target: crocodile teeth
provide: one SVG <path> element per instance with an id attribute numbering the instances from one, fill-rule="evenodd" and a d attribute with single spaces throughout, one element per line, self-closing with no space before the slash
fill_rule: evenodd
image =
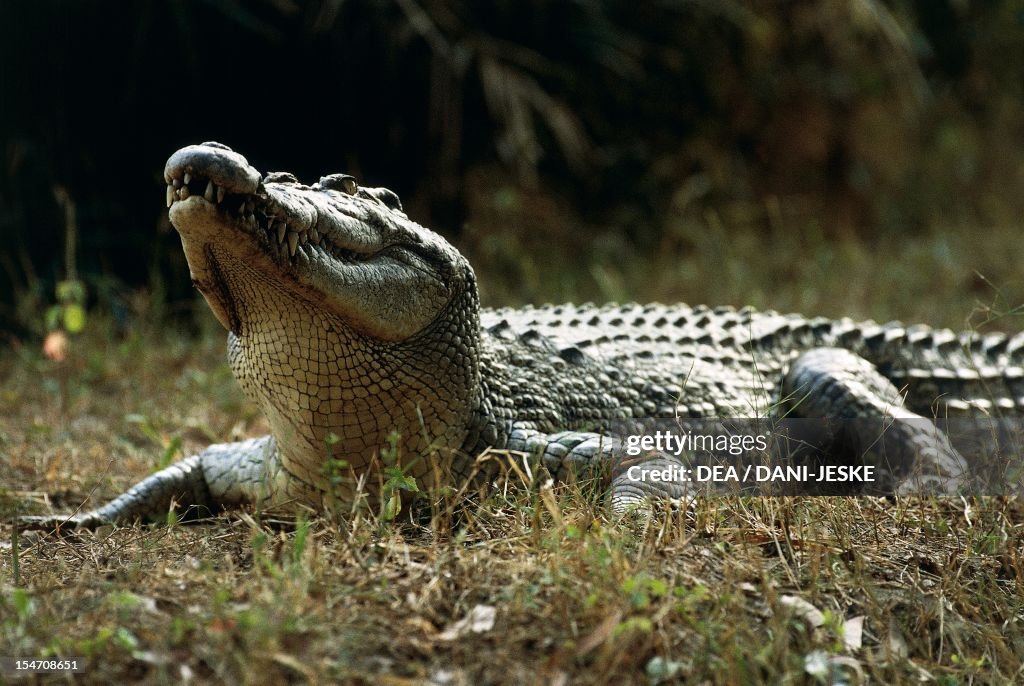
<path id="1" fill-rule="evenodd" d="M 168 184 L 166 188 L 166 204 L 169 209 L 172 205 L 175 198 L 175 190 L 171 184 Z"/>
<path id="2" fill-rule="evenodd" d="M 299 238 L 298 234 L 293 231 L 288 231 L 287 236 L 289 251 L 290 256 L 294 256 L 296 252 L 298 246 Z"/>
<path id="3" fill-rule="evenodd" d="M 204 193 L 204 198 L 209 202 L 214 202 L 214 184 L 209 179 Z"/>
<path id="4" fill-rule="evenodd" d="M 226 192 L 223 186 L 217 186 L 216 189 L 217 204 L 223 202 Z"/>
<path id="5" fill-rule="evenodd" d="M 316 245 L 320 245 L 320 237 L 319 233 L 316 228 L 310 228 L 309 233 L 309 240 Z"/>
<path id="6" fill-rule="evenodd" d="M 178 191 L 180 199 L 184 200 L 190 197 L 191 193 L 187 185 L 183 185 Z"/>
<path id="7" fill-rule="evenodd" d="M 284 242 L 287 231 L 287 225 L 282 222 L 278 222 L 274 224 L 277 235 L 277 240 L 278 244 L 282 244 Z"/>
<path id="8" fill-rule="evenodd" d="M 190 183 L 192 178 L 190 173 L 189 172 L 185 172 L 184 177 L 184 184 L 187 185 Z"/>

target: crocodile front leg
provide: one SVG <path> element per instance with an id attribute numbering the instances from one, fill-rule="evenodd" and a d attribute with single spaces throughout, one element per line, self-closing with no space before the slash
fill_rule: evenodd
<path id="1" fill-rule="evenodd" d="M 149 476 L 115 499 L 96 509 L 71 515 L 22 516 L 18 520 L 21 527 L 37 529 L 60 528 L 94 528 L 103 524 L 164 519 L 172 511 L 191 517 L 215 513 L 228 506 L 262 502 L 272 495 L 272 483 L 268 476 L 277 473 L 279 462 L 276 444 L 272 435 L 240 442 L 211 445 L 200 453 L 185 459 Z"/>
<path id="2" fill-rule="evenodd" d="M 613 513 L 621 514 L 637 507 L 642 507 L 650 499 L 684 502 L 695 495 L 695 490 L 689 481 L 640 480 L 630 476 L 629 467 L 642 464 L 644 470 L 682 474 L 685 470 L 685 464 L 675 457 L 654 451 L 634 458 L 622 459 L 624 452 L 619 438 L 593 432 L 567 431 L 550 434 L 531 429 L 517 428 L 511 432 L 506 448 L 539 457 L 550 474 L 557 480 L 565 481 L 572 477 L 589 476 L 610 482 L 607 497 L 607 504 Z"/>

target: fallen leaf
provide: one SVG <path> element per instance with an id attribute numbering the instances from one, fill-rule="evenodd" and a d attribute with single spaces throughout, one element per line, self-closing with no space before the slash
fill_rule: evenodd
<path id="1" fill-rule="evenodd" d="M 865 618 L 863 615 L 846 620 L 843 624 L 843 629 L 842 636 L 844 644 L 848 650 L 853 651 L 861 648 L 863 640 L 863 629 Z"/>
<path id="2" fill-rule="evenodd" d="M 809 602 L 797 596 L 788 595 L 784 595 L 779 598 L 780 604 L 792 610 L 794 614 L 809 624 L 812 628 L 816 628 L 824 624 L 825 618 L 822 612 Z"/>
<path id="3" fill-rule="evenodd" d="M 496 607 L 484 605 L 476 605 L 465 617 L 450 625 L 437 637 L 441 640 L 449 641 L 455 640 L 469 633 L 485 633 L 493 628 L 496 616 Z"/>

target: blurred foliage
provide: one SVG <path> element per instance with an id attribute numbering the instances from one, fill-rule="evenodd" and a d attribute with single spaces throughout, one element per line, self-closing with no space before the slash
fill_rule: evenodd
<path id="1" fill-rule="evenodd" d="M 683 254 L 703 246 L 709 208 L 724 216 L 723 241 L 735 231 L 820 227 L 822 240 L 866 240 L 935 230 L 969 232 L 983 240 L 988 227 L 1018 221 L 1024 196 L 1024 8 L 1018 0 L 795 0 L 784 2 L 725 0 L 468 2 L 455 0 L 262 0 L 188 0 L 115 3 L 46 0 L 34 3 L 0 3 L 0 130 L 3 154 L 0 181 L 0 327 L 30 327 L 61 276 L 64 221 L 52 189 L 64 187 L 79 209 L 79 272 L 94 300 L 123 320 L 140 307 L 134 289 L 146 287 L 148 308 L 188 299 L 188 272 L 163 208 L 162 165 L 177 146 L 218 139 L 243 152 L 258 169 L 286 168 L 307 181 L 344 168 L 369 185 L 389 185 L 403 196 L 411 215 L 475 251 L 493 231 L 533 251 L 539 243 L 566 255 L 589 248 L 592 227 L 617 250 Z"/>
<path id="2" fill-rule="evenodd" d="M 57 304 L 48 309 L 45 316 L 46 328 L 50 330 L 62 329 L 73 334 L 81 332 L 85 325 L 86 317 L 84 308 L 85 296 L 85 290 L 80 281 L 61 281 L 57 283 L 56 294 Z"/>

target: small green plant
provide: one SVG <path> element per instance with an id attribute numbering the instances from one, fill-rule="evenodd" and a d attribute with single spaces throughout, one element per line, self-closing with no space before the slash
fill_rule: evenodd
<path id="1" fill-rule="evenodd" d="M 327 451 L 327 457 L 324 462 L 324 471 L 330 484 L 334 487 L 340 486 L 350 482 L 350 478 L 347 472 L 349 465 L 348 461 L 342 458 L 334 457 L 334 446 L 338 444 L 341 439 L 337 434 L 331 432 L 327 434 L 324 440 Z"/>
<path id="2" fill-rule="evenodd" d="M 75 205 L 68 192 L 59 186 L 54 189 L 54 196 L 65 212 L 65 278 L 57 283 L 55 291 L 56 303 L 46 310 L 44 317 L 47 334 L 43 346 L 43 352 L 50 359 L 59 362 L 65 359 L 67 353 L 68 335 L 74 335 L 82 332 L 86 324 L 86 289 L 84 284 L 78 277 L 76 262 L 77 225 Z"/>
<path id="3" fill-rule="evenodd" d="M 381 498 L 382 506 L 380 514 L 381 519 L 385 521 L 391 521 L 397 516 L 401 509 L 401 491 L 417 493 L 419 489 L 414 477 L 406 473 L 406 468 L 401 463 L 399 446 L 400 436 L 397 431 L 392 431 L 387 438 L 387 445 L 381 450 L 381 460 L 384 466 Z"/>
<path id="4" fill-rule="evenodd" d="M 177 433 L 168 438 L 157 429 L 151 418 L 146 415 L 134 413 L 125 417 L 127 422 L 136 426 L 143 435 L 163 450 L 158 466 L 161 469 L 171 464 L 177 454 L 181 452 L 182 446 L 182 437 Z"/>
<path id="5" fill-rule="evenodd" d="M 84 285 L 81 281 L 74 279 L 69 279 L 58 282 L 56 288 L 56 304 L 47 309 L 45 316 L 46 328 L 51 332 L 60 329 L 70 334 L 80 333 L 85 327 L 86 321 L 85 303 L 86 299 L 86 290 Z"/>
<path id="6" fill-rule="evenodd" d="M 14 588 L 11 594 L 11 602 L 15 611 L 15 617 L 19 623 L 25 622 L 34 614 L 35 608 L 35 604 L 31 596 L 28 591 L 22 588 Z"/>
<path id="7" fill-rule="evenodd" d="M 305 516 L 299 516 L 296 521 L 294 537 L 292 542 L 291 553 L 289 564 L 290 569 L 293 573 L 302 568 L 304 558 L 308 545 L 311 526 L 310 522 Z"/>

